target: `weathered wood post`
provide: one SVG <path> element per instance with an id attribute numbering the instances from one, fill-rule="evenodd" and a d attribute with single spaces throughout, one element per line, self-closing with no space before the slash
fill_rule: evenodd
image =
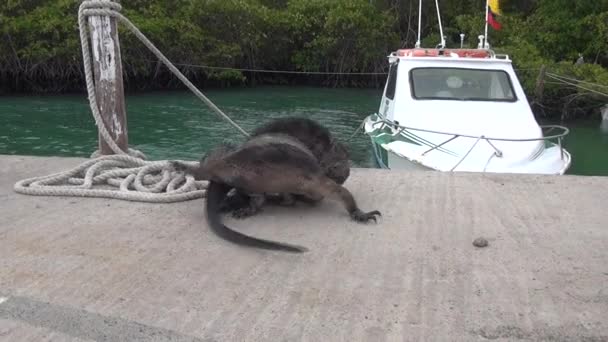
<path id="1" fill-rule="evenodd" d="M 94 80 L 95 80 L 95 93 L 102 119 L 112 138 L 121 149 L 126 152 L 128 147 L 127 123 L 125 106 L 121 58 L 116 18 L 106 16 L 89 16 L 88 20 L 92 51 Z M 98 135 L 100 155 L 115 154 L 104 141 L 101 135 Z M 104 0 L 110 2 L 112 0 Z"/>

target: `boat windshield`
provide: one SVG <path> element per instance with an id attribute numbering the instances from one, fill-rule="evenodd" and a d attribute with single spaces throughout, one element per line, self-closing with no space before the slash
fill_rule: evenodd
<path id="1" fill-rule="evenodd" d="M 505 71 L 501 70 L 473 69 L 453 68 L 415 68 L 411 70 L 410 78 L 411 82 L 412 96 L 416 99 L 451 100 L 488 101 L 507 101 L 512 102 L 516 100 L 509 76 Z"/>

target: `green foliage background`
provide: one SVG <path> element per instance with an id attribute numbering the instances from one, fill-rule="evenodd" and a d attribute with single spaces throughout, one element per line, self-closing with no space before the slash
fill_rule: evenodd
<path id="1" fill-rule="evenodd" d="M 233 68 L 350 73 L 383 73 L 387 72 L 386 55 L 399 48 L 413 47 L 417 35 L 418 0 L 133 0 L 122 2 L 124 14 L 175 63 L 181 63 L 180 70 L 200 87 L 234 86 L 264 84 L 300 84 L 332 86 L 383 87 L 386 75 L 310 75 L 278 73 L 244 72 L 232 70 L 201 68 L 200 65 Z M 491 44 L 497 52 L 508 53 L 514 61 L 528 95 L 532 96 L 540 65 L 546 65 L 548 72 L 586 81 L 585 86 L 596 91 L 608 93 L 608 0 L 501 0 L 503 15 L 498 17 L 504 28 L 499 31 L 489 30 Z M 4 0 L 0 5 L 0 93 L 53 93 L 79 91 L 85 89 L 77 23 L 78 0 Z M 121 28 L 120 37 L 126 90 L 181 88 L 180 84 L 131 33 Z M 483 33 L 485 0 L 439 1 L 448 47 L 459 47 L 461 32 L 466 35 L 465 46 L 476 47 L 478 35 Z M 587 115 L 607 101 L 606 97 L 569 85 L 547 82 L 540 113 Z M 423 46 L 436 46 L 439 38 L 434 1 L 424 1 L 422 38 Z M 574 65 L 580 53 L 585 58 L 585 65 Z"/>

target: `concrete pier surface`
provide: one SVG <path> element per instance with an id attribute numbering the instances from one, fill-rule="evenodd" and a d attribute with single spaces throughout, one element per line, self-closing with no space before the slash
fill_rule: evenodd
<path id="1" fill-rule="evenodd" d="M 0 156 L 0 341 L 489 341 L 608 341 L 608 177 L 461 174 L 355 169 L 345 186 L 351 190 L 363 210 L 379 209 L 382 213 L 377 224 L 353 223 L 339 204 L 327 201 L 316 207 L 300 205 L 295 208 L 267 207 L 261 214 L 245 220 L 224 219 L 232 227 L 255 236 L 306 246 L 311 250 L 301 255 L 244 248 L 221 240 L 209 231 L 204 220 L 203 199 L 170 204 L 152 204 L 105 199 L 25 196 L 12 191 L 15 181 L 65 170 L 81 163 L 84 159 Z M 481 236 L 490 242 L 486 248 L 475 248 L 471 242 Z"/>

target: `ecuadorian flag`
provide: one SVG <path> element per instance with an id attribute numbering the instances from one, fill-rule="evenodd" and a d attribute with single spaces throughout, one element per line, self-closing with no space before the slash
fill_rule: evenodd
<path id="1" fill-rule="evenodd" d="M 499 0 L 488 0 L 488 5 L 489 7 L 488 12 L 488 16 L 487 20 L 490 25 L 496 30 L 500 30 L 503 26 L 497 21 L 496 20 L 496 15 L 502 15 L 499 4 Z"/>

